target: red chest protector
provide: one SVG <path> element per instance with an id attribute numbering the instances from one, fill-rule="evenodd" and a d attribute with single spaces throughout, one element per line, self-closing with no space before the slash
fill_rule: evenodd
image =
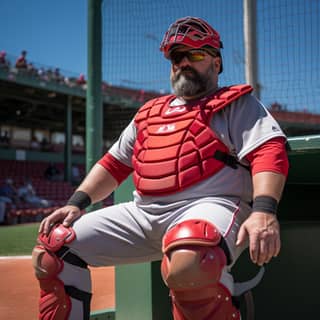
<path id="1" fill-rule="evenodd" d="M 132 161 L 134 169 L 133 180 L 138 192 L 145 195 L 163 195 L 173 193 L 184 189 L 216 173 L 225 166 L 224 162 L 213 157 L 217 151 L 229 155 L 229 150 L 218 138 L 210 127 L 210 122 L 214 114 L 241 96 L 252 91 L 252 87 L 248 85 L 237 85 L 222 88 L 210 98 L 191 106 L 185 105 L 169 107 L 170 102 L 176 97 L 171 95 L 153 99 L 140 108 L 135 118 L 135 122 L 137 129 L 137 134 Z"/>

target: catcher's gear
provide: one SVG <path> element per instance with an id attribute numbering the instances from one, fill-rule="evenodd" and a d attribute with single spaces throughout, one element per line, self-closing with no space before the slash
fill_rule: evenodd
<path id="1" fill-rule="evenodd" d="M 136 188 L 139 193 L 149 195 L 169 194 L 182 190 L 215 174 L 226 165 L 237 167 L 231 160 L 237 161 L 230 154 L 229 150 L 210 127 L 212 117 L 219 111 L 243 95 L 252 91 L 252 87 L 248 85 L 237 85 L 223 88 L 207 99 L 196 104 L 191 107 L 185 106 L 170 107 L 170 102 L 176 97 L 171 95 L 157 98 L 150 101 L 140 108 L 135 118 L 135 124 L 137 128 L 137 137 L 134 147 L 133 162 L 134 172 L 133 177 Z"/>
<path id="2" fill-rule="evenodd" d="M 164 256 L 162 262 L 161 269 L 163 280 L 170 289 L 173 308 L 173 316 L 174 320 L 191 320 L 195 319 L 200 320 L 214 319 L 239 320 L 240 316 L 239 310 L 233 305 L 231 293 L 220 281 L 223 270 L 227 263 L 227 258 L 225 252 L 219 245 L 221 241 L 221 235 L 214 225 L 206 221 L 200 220 L 188 220 L 178 224 L 166 233 L 163 240 L 163 250 Z"/>
<path id="3" fill-rule="evenodd" d="M 68 319 L 72 308 L 72 304 L 71 297 L 83 302 L 83 319 L 89 319 L 89 307 L 91 294 L 70 286 L 66 286 L 58 276 L 64 268 L 64 261 L 82 268 L 87 268 L 87 264 L 81 259 L 68 251 L 70 250 L 64 245 L 72 242 L 75 238 L 75 233 L 72 228 L 67 228 L 62 225 L 55 225 L 52 229 L 48 236 L 41 234 L 38 238 L 38 243 L 33 250 L 32 255 L 33 266 L 35 270 L 35 274 L 39 282 L 41 289 L 39 303 L 39 320 L 64 320 Z"/>
<path id="4" fill-rule="evenodd" d="M 197 49 L 202 48 L 213 48 L 217 55 L 221 57 L 220 50 L 223 46 L 220 37 L 219 33 L 210 26 L 207 22 L 200 18 L 187 16 L 179 19 L 169 26 L 168 30 L 165 34 L 160 46 L 160 49 L 164 54 L 166 58 L 169 58 L 171 50 L 177 45 L 184 45 L 193 48 Z M 221 65 L 220 74 L 223 68 L 221 61 Z"/>

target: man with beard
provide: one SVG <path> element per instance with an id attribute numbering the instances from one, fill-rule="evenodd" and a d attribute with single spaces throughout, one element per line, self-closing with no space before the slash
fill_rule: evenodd
<path id="1" fill-rule="evenodd" d="M 91 293 L 90 275 L 87 266 L 112 266 L 120 264 L 162 260 L 161 269 L 163 279 L 170 290 L 174 320 L 203 320 L 240 319 L 240 312 L 234 303 L 237 293 L 230 270 L 242 252 L 248 246 L 252 262 L 261 266 L 279 254 L 280 248 L 279 224 L 276 215 L 277 209 L 288 171 L 288 161 L 285 149 L 286 138 L 278 124 L 259 101 L 250 94 L 252 88 L 247 85 L 235 85 L 221 88 L 218 84 L 218 76 L 223 70 L 221 53 L 222 45 L 219 34 L 204 20 L 194 17 L 186 17 L 177 20 L 170 26 L 163 39 L 160 49 L 171 63 L 171 81 L 174 94 L 153 99 L 140 108 L 131 123 L 124 130 L 119 139 L 92 169 L 65 206 L 57 210 L 42 221 L 39 231 L 38 243 L 33 252 L 34 267 L 41 287 L 40 306 L 40 319 L 88 319 Z M 135 187 L 133 201 L 112 206 L 84 215 L 80 213 L 89 205 L 105 198 L 132 173 Z"/>

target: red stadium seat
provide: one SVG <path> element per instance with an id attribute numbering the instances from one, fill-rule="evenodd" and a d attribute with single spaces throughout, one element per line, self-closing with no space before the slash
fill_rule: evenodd
<path id="1" fill-rule="evenodd" d="M 15 187 L 18 188 L 23 184 L 26 178 L 30 178 L 37 193 L 41 197 L 50 201 L 51 206 L 47 208 L 33 208 L 28 204 L 22 202 L 15 208 L 8 206 L 6 212 L 7 219 L 6 224 L 12 224 L 26 222 L 32 222 L 39 221 L 59 207 L 64 205 L 73 192 L 74 188 L 70 183 L 63 181 L 49 181 L 44 178 L 44 172 L 48 165 L 48 162 L 40 161 L 29 161 L 7 160 L 0 160 L 0 181 L 1 185 L 7 178 L 13 179 Z M 62 173 L 64 169 L 64 163 L 58 163 L 57 166 Z"/>

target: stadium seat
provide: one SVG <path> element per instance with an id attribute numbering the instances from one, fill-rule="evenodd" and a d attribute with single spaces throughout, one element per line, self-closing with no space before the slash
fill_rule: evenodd
<path id="1" fill-rule="evenodd" d="M 71 195 L 74 189 L 74 188 L 70 183 L 63 181 L 46 181 L 43 174 L 49 162 L 39 161 L 29 161 L 7 160 L 0 160 L 0 181 L 1 185 L 7 178 L 13 179 L 15 187 L 18 188 L 23 184 L 26 178 L 30 178 L 39 196 L 50 201 L 50 207 L 44 208 L 32 208 L 29 204 L 22 202 L 15 207 L 8 205 L 6 209 L 6 224 L 12 224 L 30 222 L 37 222 L 39 221 L 51 213 L 60 206 L 64 205 L 67 200 Z M 63 173 L 64 167 L 63 163 L 58 163 L 59 168 Z"/>

